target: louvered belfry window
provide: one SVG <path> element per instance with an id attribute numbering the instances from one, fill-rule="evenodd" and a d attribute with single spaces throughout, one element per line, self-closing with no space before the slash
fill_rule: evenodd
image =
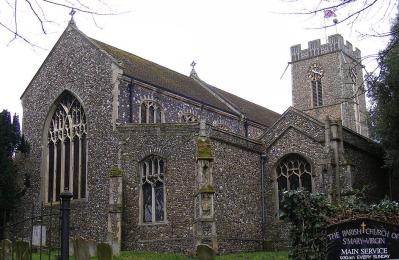
<path id="1" fill-rule="evenodd" d="M 313 101 L 313 105 L 314 107 L 321 106 L 323 105 L 322 92 L 322 84 L 320 79 L 316 79 L 318 80 L 312 80 L 312 87 Z"/>
<path id="2" fill-rule="evenodd" d="M 60 193 L 67 188 L 73 193 L 73 199 L 86 198 L 87 162 L 87 129 L 86 116 L 80 102 L 72 95 L 67 92 L 62 98 L 57 105 L 56 109 L 52 116 L 48 130 L 47 147 L 46 198 L 47 202 L 56 201 L 60 201 Z"/>
<path id="3" fill-rule="evenodd" d="M 164 180 L 165 168 L 163 159 L 155 155 L 151 155 L 141 162 L 141 176 L 142 198 L 142 223 L 152 223 L 165 221 L 165 195 Z"/>

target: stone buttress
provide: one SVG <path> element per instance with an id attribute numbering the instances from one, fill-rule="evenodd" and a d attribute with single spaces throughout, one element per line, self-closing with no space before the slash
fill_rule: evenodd
<path id="1" fill-rule="evenodd" d="M 197 149 L 197 156 L 196 191 L 194 197 L 195 202 L 194 225 L 195 248 L 201 244 L 205 244 L 210 246 L 216 252 L 218 248 L 214 209 L 214 196 L 215 190 L 213 184 L 212 168 L 213 168 L 212 162 L 213 160 L 211 149 L 211 145 L 209 137 L 206 135 L 205 126 L 205 122 L 201 120 L 200 127 L 200 134 L 196 141 Z"/>
<path id="2" fill-rule="evenodd" d="M 120 168 L 112 166 L 110 171 L 109 188 L 109 204 L 108 223 L 107 242 L 111 244 L 113 250 L 113 254 L 115 255 L 119 254 L 121 247 L 122 219 L 122 206 L 123 208 L 122 199 L 122 184 L 123 186 L 122 177 L 122 171 Z"/>
<path id="3" fill-rule="evenodd" d="M 325 122 L 325 154 L 326 162 L 325 160 L 322 174 L 329 176 L 329 184 L 330 190 L 328 193 L 330 194 L 332 202 L 336 203 L 341 200 L 341 194 L 349 192 L 352 188 L 352 182 L 351 163 L 345 159 L 342 131 L 342 124 L 341 120 L 332 120 L 326 115 Z"/>

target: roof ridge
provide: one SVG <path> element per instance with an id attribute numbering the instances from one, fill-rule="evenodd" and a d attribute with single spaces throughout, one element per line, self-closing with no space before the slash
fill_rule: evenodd
<path id="1" fill-rule="evenodd" d="M 275 121 L 280 114 L 269 109 L 228 92 L 215 87 L 198 78 L 188 76 L 176 71 L 127 51 L 95 39 L 91 38 L 89 39 L 98 46 L 102 50 L 116 59 L 126 75 L 178 95 L 194 100 L 203 104 L 220 110 L 239 118 L 245 118 L 249 121 L 268 127 Z"/>
<path id="2" fill-rule="evenodd" d="M 274 113 L 280 115 L 280 113 L 276 112 L 275 111 L 261 105 L 246 99 L 241 97 L 237 95 L 222 89 L 218 88 L 214 86 L 211 87 L 215 88 L 218 92 L 219 91 L 225 92 L 240 99 L 245 100 L 245 101 L 257 106 L 261 107 L 261 108 L 269 110 L 269 111 Z M 223 93 L 220 93 L 220 95 L 223 95 Z M 235 102 L 230 101 L 233 103 Z M 227 96 L 226 99 L 228 99 Z"/>
<path id="3" fill-rule="evenodd" d="M 128 51 L 122 49 L 109 44 L 98 40 L 90 37 L 87 37 L 90 39 L 101 44 L 102 44 L 106 45 L 110 47 L 126 53 L 127 54 L 132 55 L 144 61 L 149 62 L 153 64 L 169 71 L 180 75 L 187 78 L 188 79 L 195 80 L 189 76 L 164 66 L 160 64 L 144 58 Z M 105 51 L 101 46 L 98 47 Z M 110 55 L 112 56 L 111 53 Z"/>
<path id="4" fill-rule="evenodd" d="M 202 80 L 197 76 L 198 77 L 193 79 L 197 81 L 198 81 L 199 84 L 208 91 L 221 101 L 224 103 L 226 103 L 227 106 L 235 112 L 239 114 L 240 116 L 244 116 L 245 118 L 245 115 L 235 104 L 225 97 L 216 91 L 215 91 L 211 88 L 217 88 L 209 84 Z"/>

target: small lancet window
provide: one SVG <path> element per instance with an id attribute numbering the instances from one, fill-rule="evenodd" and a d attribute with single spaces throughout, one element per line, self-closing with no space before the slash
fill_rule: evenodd
<path id="1" fill-rule="evenodd" d="M 157 102 L 150 100 L 144 100 L 140 106 L 140 123 L 144 124 L 163 123 L 164 123 L 164 113 L 162 107 Z"/>
<path id="2" fill-rule="evenodd" d="M 165 196 L 164 167 L 164 163 L 163 159 L 157 156 L 153 155 L 148 157 L 141 162 L 141 185 L 142 207 L 141 205 L 142 213 L 142 223 L 150 223 L 161 222 L 165 221 Z"/>
<path id="3" fill-rule="evenodd" d="M 278 193 L 279 205 L 280 205 L 282 199 L 282 195 L 284 191 L 290 190 L 303 189 L 312 192 L 312 172 L 310 163 L 305 160 L 302 156 L 295 154 L 289 154 L 282 159 L 278 164 L 276 168 Z"/>
<path id="4" fill-rule="evenodd" d="M 69 94 L 64 94 L 51 118 L 47 136 L 46 178 L 46 182 L 45 186 L 46 192 L 45 202 L 52 202 L 60 200 L 60 193 L 67 188 L 73 195 L 73 199 L 86 198 L 86 178 L 87 172 L 86 168 L 87 160 L 87 126 L 85 113 L 80 103 L 75 97 Z"/>

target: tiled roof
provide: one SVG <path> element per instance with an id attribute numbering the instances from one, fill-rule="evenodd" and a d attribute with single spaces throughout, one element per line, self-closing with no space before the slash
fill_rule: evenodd
<path id="1" fill-rule="evenodd" d="M 217 92 L 236 107 L 250 120 L 269 127 L 280 117 L 280 114 L 261 106 L 239 97 L 235 95 L 220 89 L 213 87 L 216 92 Z"/>
<path id="2" fill-rule="evenodd" d="M 227 112 L 231 114 L 237 115 L 237 113 L 231 109 L 223 102 L 216 97 L 205 88 L 196 80 L 190 77 L 184 75 L 152 62 L 94 39 L 90 39 L 99 47 L 117 60 L 122 62 L 122 66 L 125 74 L 133 78 L 166 90 L 179 95 L 213 107 Z M 277 120 L 279 114 L 263 107 L 250 102 L 232 94 L 217 88 L 209 86 L 211 90 L 215 91 L 232 105 L 237 108 L 250 120 L 265 126 L 271 126 L 273 122 Z"/>

